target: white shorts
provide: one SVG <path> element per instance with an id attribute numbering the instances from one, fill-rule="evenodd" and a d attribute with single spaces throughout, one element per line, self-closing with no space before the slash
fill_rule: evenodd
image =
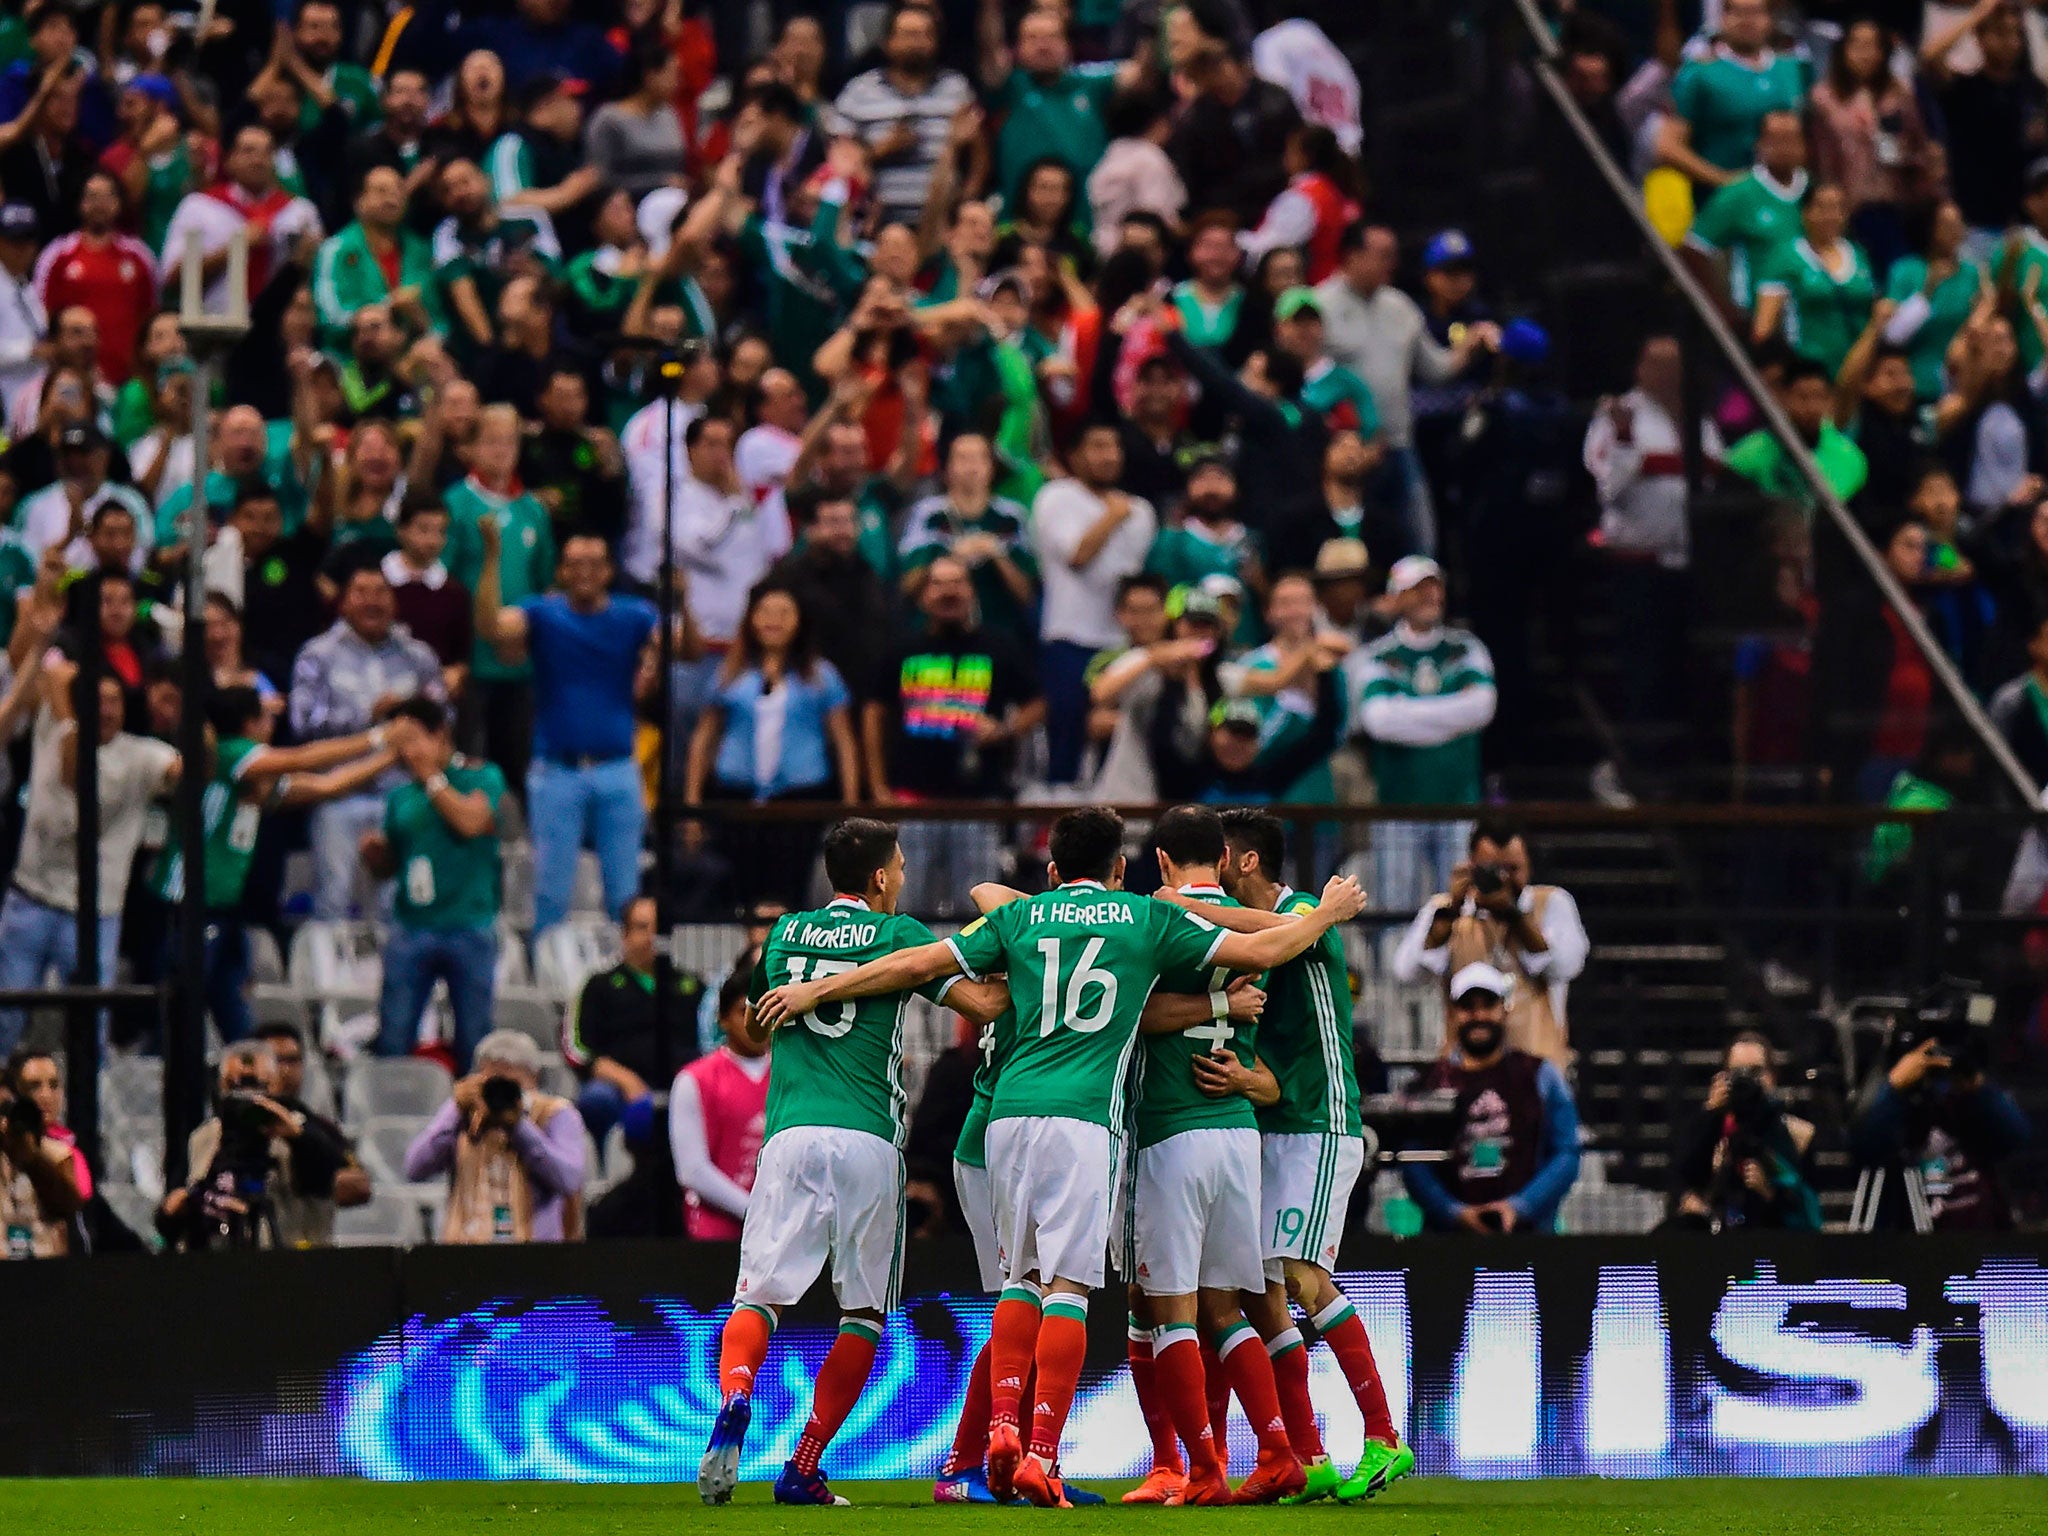
<path id="1" fill-rule="evenodd" d="M 1196 1128 L 1138 1150 L 1131 1222 L 1136 1266 L 1128 1274 L 1148 1296 L 1183 1296 L 1204 1289 L 1263 1291 L 1264 1283 L 1260 1231 L 1261 1144 L 1256 1128 Z"/>
<path id="2" fill-rule="evenodd" d="M 1334 1271 L 1352 1190 L 1362 1169 L 1365 1143 L 1361 1137 L 1333 1134 L 1269 1134 L 1262 1137 L 1262 1240 L 1268 1281 L 1281 1278 L 1278 1260 L 1293 1259 Z"/>
<path id="3" fill-rule="evenodd" d="M 835 1294 L 842 1310 L 889 1311 L 897 1304 L 905 1232 L 904 1167 L 901 1154 L 890 1142 L 872 1134 L 845 1128 L 801 1126 L 778 1131 L 762 1148 L 742 1234 L 736 1301 L 788 1307 L 802 1299 L 830 1260 Z"/>
<path id="4" fill-rule="evenodd" d="M 994 1120 L 987 1131 L 987 1155 L 991 1178 L 999 1263 L 1005 1283 L 1036 1273 L 1044 1284 L 1061 1277 L 1098 1289 L 1104 1281 L 1111 1220 L 1111 1195 L 1116 1179 L 1117 1142 L 1105 1126 L 1067 1117 L 1020 1117 Z"/>
<path id="5" fill-rule="evenodd" d="M 999 1257 L 990 1174 L 986 1167 L 973 1167 L 955 1159 L 953 1163 L 954 1180 L 964 1219 L 973 1242 L 982 1288 L 989 1293 L 1000 1291 L 1005 1279 Z"/>

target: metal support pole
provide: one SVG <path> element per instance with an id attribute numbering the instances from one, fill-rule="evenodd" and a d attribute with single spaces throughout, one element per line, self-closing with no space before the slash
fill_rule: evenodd
<path id="1" fill-rule="evenodd" d="M 103 581 L 96 570 L 79 584 L 80 639 L 76 688 L 76 855 L 75 960 L 71 985 L 90 988 L 113 978 L 101 976 L 99 960 L 99 850 L 101 826 L 98 768 L 100 690 L 105 671 L 99 611 Z M 68 1111 L 81 1151 L 97 1179 L 102 1173 L 98 1092 L 101 1048 L 99 1009 L 72 1001 L 64 1009 Z"/>
<path id="2" fill-rule="evenodd" d="M 683 368 L 681 360 L 665 354 L 657 360 L 657 380 L 664 406 L 664 447 L 658 648 L 659 743 L 654 831 L 655 838 L 653 870 L 657 936 L 656 982 L 653 1014 L 658 1081 L 650 1086 L 657 1095 L 666 1095 L 675 1067 L 671 1020 L 672 982 L 679 967 L 672 952 L 672 886 L 675 819 L 672 740 L 674 700 L 675 628 L 677 613 L 676 572 L 673 538 L 677 399 Z"/>
<path id="3" fill-rule="evenodd" d="M 178 741 L 182 767 L 177 796 L 177 825 L 182 883 L 178 899 L 177 981 L 169 1014 L 170 1038 L 166 1043 L 165 1116 L 167 1166 L 176 1166 L 182 1183 L 187 1140 L 202 1119 L 204 1104 L 206 889 L 204 794 L 210 773 L 203 711 L 209 689 L 204 640 L 205 585 L 204 564 L 211 515 L 205 488 L 210 464 L 208 436 L 210 402 L 219 366 L 214 348 L 196 345 L 197 363 L 193 392 L 194 488 L 185 519 L 184 625 L 180 663 L 181 707 Z"/>
<path id="4" fill-rule="evenodd" d="M 1706 344 L 1696 318 L 1689 309 L 1683 309 L 1677 333 L 1681 350 L 1681 405 L 1683 417 L 1678 426 L 1689 503 L 1695 503 L 1702 493 L 1706 470 L 1702 433 L 1702 423 L 1708 411 L 1707 387 L 1704 375 Z"/>

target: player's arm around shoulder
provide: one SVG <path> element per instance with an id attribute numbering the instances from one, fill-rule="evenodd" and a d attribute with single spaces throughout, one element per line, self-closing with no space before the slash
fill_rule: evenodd
<path id="1" fill-rule="evenodd" d="M 1219 905 L 1173 890 L 1162 889 L 1152 895 L 1153 900 L 1181 908 L 1220 928 L 1238 934 L 1254 934 L 1285 926 L 1294 920 L 1291 914 L 1271 912 L 1249 907 Z"/>
<path id="2" fill-rule="evenodd" d="M 1211 955 L 1212 963 L 1252 973 L 1271 969 L 1294 959 L 1341 922 L 1349 921 L 1365 909 L 1365 894 L 1355 878 L 1337 875 L 1326 884 L 1322 898 L 1312 910 L 1279 926 L 1254 935 L 1227 933 Z"/>
<path id="3" fill-rule="evenodd" d="M 984 916 L 1010 903 L 1024 899 L 1026 893 L 998 882 L 983 882 L 972 887 L 969 894 L 977 910 Z"/>
<path id="4" fill-rule="evenodd" d="M 1149 1035 L 1177 1033 L 1214 1022 L 1255 1023 L 1262 1014 L 1267 995 L 1252 976 L 1234 978 L 1225 990 L 1202 993 L 1154 992 L 1147 999 L 1140 1019 L 1140 1032 Z"/>
<path id="5" fill-rule="evenodd" d="M 846 972 L 811 982 L 784 984 L 767 990 L 755 1006 L 753 1020 L 756 1031 L 778 1028 L 793 1018 L 802 1017 L 827 1003 L 913 990 L 963 969 L 950 942 L 934 941 L 872 960 Z"/>

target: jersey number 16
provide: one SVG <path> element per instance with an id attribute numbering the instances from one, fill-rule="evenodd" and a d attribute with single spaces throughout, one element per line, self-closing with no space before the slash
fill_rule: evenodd
<path id="1" fill-rule="evenodd" d="M 1043 963 L 1040 1038 L 1050 1035 L 1060 1021 L 1079 1033 L 1095 1033 L 1105 1028 L 1114 1012 L 1118 993 L 1118 979 L 1112 972 L 1094 967 L 1105 942 L 1100 936 L 1087 939 L 1077 963 L 1065 986 L 1063 1009 L 1060 991 L 1060 938 L 1048 937 L 1040 939 L 1036 947 Z M 1093 1010 L 1083 1011 L 1083 992 L 1092 983 L 1100 987 Z"/>

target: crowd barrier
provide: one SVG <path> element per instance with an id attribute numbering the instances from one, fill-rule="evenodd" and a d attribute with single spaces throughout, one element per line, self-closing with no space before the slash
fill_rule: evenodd
<path id="1" fill-rule="evenodd" d="M 715 1412 L 717 1342 L 736 1257 L 730 1248 L 651 1243 L 582 1248 L 364 1250 L 0 1265 L 0 1312 L 12 1319 L 13 1391 L 0 1395 L 0 1475 L 260 1475 L 690 1481 Z M 1394 1409 L 1428 1475 L 1462 1477 L 2048 1472 L 2048 1238 L 1779 1237 L 1451 1239 L 1366 1243 L 1345 1254 L 1341 1279 L 1373 1337 Z M 903 1309 L 891 1317 L 868 1390 L 830 1453 L 827 1469 L 844 1478 L 928 1478 L 943 1456 L 991 1310 L 964 1246 L 928 1242 L 909 1251 Z M 1139 1476 L 1148 1448 L 1123 1361 L 1124 1308 L 1106 1291 L 1091 1313 L 1091 1360 L 1067 1439 L 1071 1477 Z M 744 1476 L 769 1477 L 794 1447 L 834 1313 L 817 1293 L 786 1319 L 760 1386 Z M 1312 1384 L 1338 1459 L 1357 1453 L 1360 1421 L 1325 1350 Z M 1240 1417 L 1231 1436 L 1236 1462 L 1247 1466 L 1254 1447 Z"/>

